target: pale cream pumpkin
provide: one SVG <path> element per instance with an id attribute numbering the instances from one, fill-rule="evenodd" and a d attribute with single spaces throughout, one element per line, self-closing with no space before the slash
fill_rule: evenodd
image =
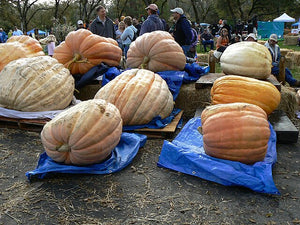
<path id="1" fill-rule="evenodd" d="M 76 105 L 61 113 L 45 125 L 41 133 L 42 142 L 48 156 L 57 162 L 61 162 L 66 164 L 85 165 L 96 163 L 98 163 L 106 159 L 119 142 L 122 131 L 122 120 L 119 111 L 115 106 L 100 99 L 94 99 L 92 100 L 84 101 Z"/>
<path id="2" fill-rule="evenodd" d="M 161 116 L 161 118 L 165 118 L 170 115 L 174 106 L 173 97 L 166 83 L 159 75 L 144 69 L 132 69 L 124 72 L 108 83 L 97 92 L 95 96 L 96 99 L 103 99 L 115 105 L 119 109 L 124 125 L 131 125 L 146 124 L 152 120 L 156 116 Z"/>
<path id="3" fill-rule="evenodd" d="M 228 46 L 220 58 L 221 68 L 225 74 L 245 76 L 260 79 L 265 79 L 269 77 L 271 73 L 272 61 L 271 55 L 268 49 L 263 45 L 259 44 L 255 42 L 243 41 L 244 42 L 239 42 Z"/>
<path id="4" fill-rule="evenodd" d="M 12 36 L 12 37 L 8 39 L 6 43 L 0 45 L 0 71 L 2 70 L 5 65 L 14 60 L 21 58 L 26 58 L 45 55 L 41 46 L 37 40 L 32 38 L 28 36 L 23 35 L 21 36 Z"/>
<path id="5" fill-rule="evenodd" d="M 37 56 L 39 57 L 27 58 L 22 58 L 11 62 L 4 67 L 0 74 L 0 105 L 6 108 L 29 112 L 38 111 L 46 111 L 63 109 L 69 105 L 73 98 L 74 86 L 74 79 L 66 68 L 55 59 L 48 56 Z"/>
<path id="6" fill-rule="evenodd" d="M 128 51 L 127 56 L 126 66 L 130 68 L 141 68 L 150 70 L 154 72 L 164 71 L 171 70 L 183 70 L 185 66 L 186 62 L 186 58 L 181 47 L 168 32 L 162 31 L 153 31 L 155 32 L 146 33 L 139 37 L 133 42 L 131 44 Z"/>

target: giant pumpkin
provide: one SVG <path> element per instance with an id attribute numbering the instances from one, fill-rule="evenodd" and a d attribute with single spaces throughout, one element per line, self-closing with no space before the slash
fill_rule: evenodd
<path id="1" fill-rule="evenodd" d="M 133 42 L 131 44 L 128 51 L 126 65 L 130 68 L 141 68 L 150 70 L 154 72 L 164 71 L 171 70 L 183 70 L 185 66 L 186 62 L 186 58 L 181 47 L 168 32 L 162 31 L 153 31 L 155 32 L 146 33 L 139 37 Z"/>
<path id="2" fill-rule="evenodd" d="M 268 114 L 269 114 L 276 109 L 280 102 L 281 97 L 280 93 L 276 87 L 272 84 L 268 82 L 259 80 L 252 78 L 238 76 L 232 75 L 228 75 L 216 79 L 211 89 L 211 104 L 221 104 L 238 102 L 242 102 L 254 104 L 262 108 Z"/>
<path id="3" fill-rule="evenodd" d="M 67 68 L 70 70 L 71 74 L 83 74 L 89 71 L 92 67 L 97 65 L 103 62 L 111 66 L 118 66 L 122 55 L 122 51 L 119 47 L 116 41 L 110 38 L 101 37 L 101 36 L 94 34 L 88 30 L 84 29 L 79 29 L 79 30 L 70 32 L 67 36 L 64 42 L 63 42 L 55 48 L 53 57 L 55 58 Z"/>
<path id="4" fill-rule="evenodd" d="M 115 106 L 100 99 L 95 99 L 82 102 L 61 113 L 45 125 L 41 133 L 42 142 L 48 156 L 52 158 L 54 161 L 67 164 L 86 165 L 100 162 L 106 159 L 111 153 L 118 143 L 120 139 L 122 131 L 122 120 L 119 111 Z"/>
<path id="5" fill-rule="evenodd" d="M 45 55 L 41 46 L 37 40 L 32 38 L 28 36 L 23 35 L 21 36 L 12 36 L 12 37 L 8 39 L 6 43 L 0 45 L 0 72 L 4 67 L 5 65 L 14 60 L 21 58 L 26 58 Z"/>
<path id="6" fill-rule="evenodd" d="M 172 112 L 174 104 L 173 101 L 173 97 L 166 83 L 159 75 L 144 69 L 132 69 L 124 72 L 111 81 L 103 87 L 96 93 L 95 98 L 103 99 L 115 105 L 119 109 L 124 125 L 133 125 L 146 124 L 151 121 L 154 117 L 159 116 L 162 118 L 166 118 Z"/>
<path id="7" fill-rule="evenodd" d="M 269 77 L 271 73 L 272 61 L 271 55 L 268 49 L 263 45 L 259 44 L 255 42 L 243 41 L 244 42 L 239 42 L 228 46 L 221 56 L 220 60 L 221 68 L 225 74 L 245 76 L 260 79 L 265 79 Z"/>
<path id="8" fill-rule="evenodd" d="M 23 58 L 13 61 L 6 65 L 0 73 L 0 106 L 7 108 L 22 111 L 26 111 L 30 112 L 37 111 L 46 111 L 63 109 L 69 105 L 73 98 L 74 86 L 74 79 L 66 68 L 55 59 L 48 56 L 37 56 L 39 57 L 27 58 Z"/>
<path id="9" fill-rule="evenodd" d="M 221 104 L 210 106 L 204 109 L 201 115 L 203 142 L 203 146 L 206 154 L 218 158 L 242 162 L 242 163 L 251 164 L 264 159 L 268 146 L 268 142 L 270 135 L 270 131 L 266 113 L 259 107 L 255 105 L 246 103 L 230 103 L 228 104 Z"/>

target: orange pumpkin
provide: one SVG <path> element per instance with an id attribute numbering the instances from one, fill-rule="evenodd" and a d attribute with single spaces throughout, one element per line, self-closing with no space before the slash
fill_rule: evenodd
<path id="1" fill-rule="evenodd" d="M 186 58 L 181 47 L 168 32 L 162 31 L 153 31 L 155 32 L 146 33 L 139 37 L 133 42 L 132 42 L 128 51 L 127 56 L 126 66 L 130 68 L 141 68 L 150 70 L 154 72 L 164 71 L 171 70 L 183 70 L 185 66 L 186 62 Z"/>
<path id="2" fill-rule="evenodd" d="M 148 70 L 140 69 L 132 69 L 124 72 L 111 81 L 103 87 L 96 93 L 95 98 L 103 99 L 115 105 L 119 109 L 124 125 L 130 125 L 147 124 L 156 116 L 161 116 L 161 118 L 166 118 L 172 112 L 174 104 L 172 95 L 165 81 L 158 75 Z"/>
<path id="3" fill-rule="evenodd" d="M 268 146 L 268 142 L 270 135 L 270 131 L 266 113 L 259 107 L 255 105 L 246 103 L 231 103 L 227 104 L 220 104 L 207 107 L 201 114 L 203 141 L 203 146 L 206 154 L 218 158 L 242 162 L 242 163 L 251 164 L 264 159 Z"/>
<path id="4" fill-rule="evenodd" d="M 215 105 L 216 104 L 221 104 L 238 102 L 242 102 L 254 104 L 262 108 L 268 114 L 269 114 L 276 109 L 280 102 L 281 96 L 279 91 L 274 85 L 269 82 L 259 80 L 252 78 L 230 75 L 216 79 L 211 89 L 211 103 Z"/>
<path id="5" fill-rule="evenodd" d="M 120 139 L 122 131 L 122 121 L 118 109 L 113 105 L 103 100 L 97 99 L 82 102 L 61 113 L 45 125 L 41 133 L 42 142 L 48 156 L 52 158 L 54 161 L 67 164 L 82 165 L 86 165 L 100 162 L 106 159 L 117 145 Z"/>
<path id="6" fill-rule="evenodd" d="M 67 36 L 64 42 L 63 42 L 55 48 L 53 57 L 55 58 L 67 68 L 70 70 L 71 74 L 83 74 L 89 71 L 93 67 L 103 62 L 111 66 L 118 66 L 122 55 L 122 51 L 119 47 L 116 41 L 110 38 L 101 37 L 101 36 L 94 34 L 88 30 L 84 29 L 79 29 L 79 30 L 70 32 Z"/>
<path id="7" fill-rule="evenodd" d="M 37 40 L 32 38 L 28 36 L 23 35 L 21 36 L 12 36 L 12 37 L 8 39 L 6 43 L 0 45 L 0 72 L 4 67 L 5 65 L 14 60 L 21 58 L 26 58 L 45 55 L 42 48 L 40 44 Z"/>

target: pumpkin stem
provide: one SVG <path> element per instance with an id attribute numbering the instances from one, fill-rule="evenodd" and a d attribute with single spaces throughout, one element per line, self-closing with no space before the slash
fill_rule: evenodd
<path id="1" fill-rule="evenodd" d="M 142 69 L 147 69 L 148 68 L 148 64 L 150 60 L 150 58 L 146 56 L 145 56 L 142 63 L 140 67 Z"/>
<path id="2" fill-rule="evenodd" d="M 197 129 L 200 134 L 203 135 L 203 131 L 201 126 L 200 125 Z"/>
<path id="3" fill-rule="evenodd" d="M 69 145 L 68 144 L 64 144 L 60 146 L 57 150 L 59 152 L 70 152 L 71 149 Z"/>
<path id="4" fill-rule="evenodd" d="M 82 60 L 82 56 L 80 54 L 76 53 L 75 52 L 74 58 L 66 64 L 66 66 L 69 70 L 71 69 L 71 65 L 74 63 L 89 63 L 88 59 L 87 58 L 83 59 Z"/>

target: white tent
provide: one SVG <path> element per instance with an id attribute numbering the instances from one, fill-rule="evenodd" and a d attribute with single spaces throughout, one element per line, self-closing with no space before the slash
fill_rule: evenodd
<path id="1" fill-rule="evenodd" d="M 295 22 L 295 19 L 289 16 L 285 13 L 284 13 L 279 17 L 274 19 L 273 21 L 276 22 Z"/>

